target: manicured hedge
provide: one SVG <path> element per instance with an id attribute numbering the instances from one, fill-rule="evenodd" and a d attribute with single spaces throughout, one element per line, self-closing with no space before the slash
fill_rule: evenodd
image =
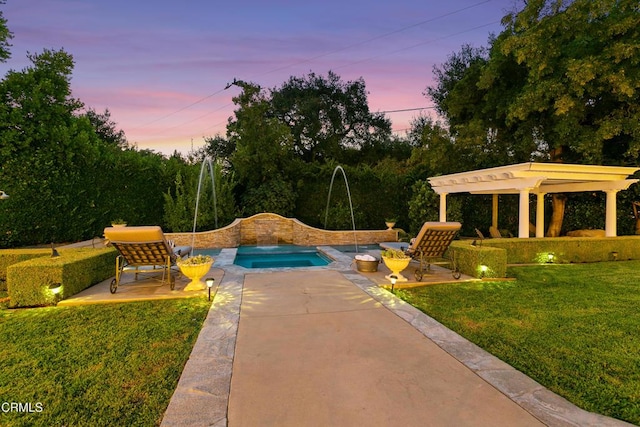
<path id="1" fill-rule="evenodd" d="M 52 259 L 47 251 L 47 256 L 32 259 L 9 266 L 7 270 L 7 284 L 10 301 L 10 307 L 24 307 L 54 305 L 60 300 L 67 298 L 85 289 L 90 286 L 115 275 L 115 259 L 118 253 L 112 248 L 103 248 L 99 249 L 87 248 L 57 250 L 61 255 Z M 61 292 L 55 296 L 49 288 L 55 284 L 62 285 Z"/>
<path id="2" fill-rule="evenodd" d="M 453 256 L 458 269 L 464 274 L 479 278 L 502 278 L 506 276 L 507 255 L 505 250 L 484 245 L 483 246 L 471 245 L 472 241 L 468 240 L 461 240 L 459 241 L 454 241 L 448 250 L 448 256 Z"/>
<path id="3" fill-rule="evenodd" d="M 489 239 L 483 240 L 483 245 L 507 250 L 507 264 L 522 264 L 543 263 L 550 261 L 557 263 L 572 263 L 640 259 L 640 236 L 620 236 L 616 237 L 569 237 L 547 238 L 533 238 L 523 239 L 517 238 Z M 552 255 L 550 260 L 548 254 Z"/>
<path id="4" fill-rule="evenodd" d="M 506 264 L 577 263 L 640 259 L 640 236 L 619 236 L 617 237 L 584 237 L 532 238 L 523 239 L 517 238 L 486 239 L 481 242 L 477 241 L 475 246 L 471 244 L 473 240 L 462 240 L 454 241 L 448 251 L 455 256 L 456 265 L 462 273 L 475 277 L 492 278 L 506 277 Z M 483 265 L 487 267 L 481 271 Z"/>
<path id="5" fill-rule="evenodd" d="M 7 250 L 0 250 L 0 290 L 7 290 L 6 280 L 7 278 L 7 270 L 9 266 L 15 264 L 31 259 L 46 256 L 51 254 L 51 249 L 9 249 Z"/>

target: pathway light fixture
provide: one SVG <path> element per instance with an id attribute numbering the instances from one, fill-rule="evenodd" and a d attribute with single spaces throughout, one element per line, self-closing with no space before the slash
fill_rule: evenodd
<path id="1" fill-rule="evenodd" d="M 398 278 L 396 275 L 390 275 L 389 278 L 391 282 L 391 288 L 392 294 L 394 291 L 394 287 Z"/>
<path id="2" fill-rule="evenodd" d="M 205 281 L 208 291 L 208 301 L 211 301 L 211 288 L 212 288 L 214 284 L 215 278 L 211 277 L 209 277 L 205 279 Z"/>

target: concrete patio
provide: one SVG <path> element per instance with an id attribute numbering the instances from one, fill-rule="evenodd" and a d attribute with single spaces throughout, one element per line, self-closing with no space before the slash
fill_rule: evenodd
<path id="1" fill-rule="evenodd" d="M 352 263 L 352 256 L 327 248 L 336 261 L 327 267 L 277 270 L 249 270 L 233 265 L 234 250 L 223 250 L 211 271 L 218 286 L 212 306 L 162 421 L 162 426 L 246 426 L 265 425 L 284 426 L 423 425 L 444 426 L 620 426 L 629 424 L 580 409 L 397 298 L 379 285 L 386 282 L 384 275 L 389 273 L 382 264 L 376 273 L 358 273 Z M 65 304 L 142 299 L 144 284 L 124 285 L 112 296 L 107 281 L 68 300 Z M 179 279 L 174 292 L 166 285 L 146 285 L 154 298 L 185 297 L 206 297 L 206 291 L 183 292 L 186 279 Z M 425 278 L 432 283 L 456 281 L 444 270 Z"/>

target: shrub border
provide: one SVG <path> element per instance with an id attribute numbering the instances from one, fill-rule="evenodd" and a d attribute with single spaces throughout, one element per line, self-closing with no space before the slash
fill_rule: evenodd
<path id="1" fill-rule="evenodd" d="M 41 252 L 36 257 L 7 266 L 7 288 L 10 300 L 9 304 L 11 308 L 54 305 L 60 300 L 67 298 L 89 287 L 114 275 L 117 252 L 114 248 L 77 248 L 73 249 L 59 249 L 59 257 L 42 256 Z M 55 284 L 60 284 L 61 288 L 59 294 L 54 294 L 49 288 Z M 5 255 L 4 251 L 0 251 L 0 259 Z M 50 250 L 45 253 L 50 254 Z"/>

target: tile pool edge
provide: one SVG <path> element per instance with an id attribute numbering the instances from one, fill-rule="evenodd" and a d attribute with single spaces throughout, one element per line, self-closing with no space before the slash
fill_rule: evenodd
<path id="1" fill-rule="evenodd" d="M 316 249 L 332 260 L 330 263 L 324 266 L 292 267 L 266 268 L 247 268 L 234 264 L 238 248 L 225 248 L 221 249 L 220 253 L 216 258 L 213 266 L 225 269 L 237 269 L 238 272 L 253 273 L 294 270 L 298 271 L 305 270 L 321 270 L 326 269 L 343 271 L 355 269 L 352 257 L 330 246 L 317 246 Z"/>

